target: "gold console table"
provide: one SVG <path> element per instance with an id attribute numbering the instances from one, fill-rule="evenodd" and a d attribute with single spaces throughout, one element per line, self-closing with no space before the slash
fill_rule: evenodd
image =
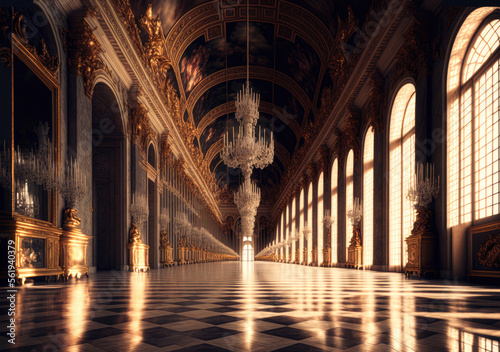
<path id="1" fill-rule="evenodd" d="M 47 281 L 54 275 L 57 281 L 64 272 L 59 265 L 59 241 L 62 230 L 51 223 L 16 214 L 11 218 L 8 217 L 0 218 L 0 228 L 4 234 L 7 234 L 6 239 L 14 241 L 15 245 L 15 264 L 16 272 L 15 276 L 17 283 L 23 285 L 27 277 L 36 277 L 43 276 Z"/>

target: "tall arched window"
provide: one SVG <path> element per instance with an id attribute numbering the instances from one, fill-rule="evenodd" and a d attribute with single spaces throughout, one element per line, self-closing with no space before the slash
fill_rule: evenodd
<path id="1" fill-rule="evenodd" d="M 309 230 L 310 228 L 311 232 L 308 238 L 312 240 L 307 244 L 308 254 L 308 265 L 312 260 L 312 250 L 313 244 L 312 245 L 313 216 L 313 185 L 312 180 L 309 185 L 308 192 L 308 208 L 307 206 L 308 215 L 307 219 Z"/>
<path id="2" fill-rule="evenodd" d="M 244 236 L 243 239 L 243 250 L 242 261 L 253 261 L 254 259 L 254 252 L 253 248 L 252 237 L 248 237 Z"/>
<path id="3" fill-rule="evenodd" d="M 295 236 L 296 218 L 296 198 L 294 197 L 292 201 L 291 214 L 292 217 L 291 222 L 289 229 L 290 233 L 291 236 Z M 296 245 L 296 241 L 292 241 L 291 250 L 291 261 L 293 262 L 295 259 Z"/>
<path id="4" fill-rule="evenodd" d="M 338 206 L 338 159 L 336 158 L 333 163 L 331 174 L 331 210 L 331 215 L 334 221 L 332 225 L 331 234 L 331 240 L 332 262 L 334 264 L 336 264 L 338 260 L 338 224 L 337 212 Z"/>
<path id="5" fill-rule="evenodd" d="M 447 169 L 448 227 L 465 223 L 499 214 L 500 156 L 500 114 L 499 110 L 500 96 L 499 80 L 500 70 L 500 18 L 487 17 L 492 8 L 481 8 L 471 13 L 462 26 L 455 40 L 450 59 L 448 75 L 448 83 Z"/>
<path id="6" fill-rule="evenodd" d="M 300 250 L 299 257 L 299 262 L 302 263 L 303 259 L 303 253 L 305 244 L 303 231 L 304 227 L 305 209 L 304 190 L 302 187 L 300 194 L 300 202 L 299 207 L 300 205 L 300 220 L 299 224 L 300 240 L 299 246 Z"/>
<path id="7" fill-rule="evenodd" d="M 404 240 L 411 234 L 411 230 L 415 219 L 415 211 L 410 203 L 405 197 L 408 186 L 412 184 L 415 176 L 415 88 L 413 84 L 408 83 L 401 88 L 397 94 L 393 104 L 390 121 L 389 162 L 390 173 L 389 182 L 389 262 L 390 270 L 400 271 L 402 267 L 406 262 L 406 253 Z"/>
<path id="8" fill-rule="evenodd" d="M 363 237 L 363 257 L 364 255 L 363 263 L 365 266 L 369 266 L 373 265 L 373 218 L 374 214 L 373 211 L 374 203 L 373 205 L 374 193 L 374 132 L 370 127 L 365 136 L 363 159 L 363 229 L 362 233 Z"/>
<path id="9" fill-rule="evenodd" d="M 318 179 L 318 199 L 317 220 L 317 224 L 318 232 L 317 230 L 318 238 L 317 242 L 318 244 L 318 265 L 323 263 L 323 229 L 324 227 L 322 222 L 324 214 L 324 174 L 325 173 L 321 172 Z"/>
<path id="10" fill-rule="evenodd" d="M 353 233 L 353 228 L 351 222 L 347 216 L 347 212 L 353 208 L 354 200 L 353 176 L 354 172 L 354 154 L 352 148 L 348 154 L 346 165 L 346 226 L 346 259 L 348 252 L 348 247 L 350 243 Z"/>
<path id="11" fill-rule="evenodd" d="M 284 241 L 285 235 L 286 224 L 285 211 L 283 211 L 281 217 L 281 234 L 280 238 L 279 243 L 281 243 Z M 285 251 L 283 247 L 280 247 L 280 259 L 284 259 Z"/>
<path id="12" fill-rule="evenodd" d="M 289 221 L 290 209 L 290 205 L 287 205 L 286 210 L 286 215 L 284 224 L 285 226 L 285 231 L 284 229 L 285 236 L 284 238 L 285 244 L 288 239 L 290 234 L 289 231 Z M 289 259 L 289 246 L 287 245 L 285 245 L 284 249 L 285 253 L 284 257 L 285 261 L 288 261 Z"/>

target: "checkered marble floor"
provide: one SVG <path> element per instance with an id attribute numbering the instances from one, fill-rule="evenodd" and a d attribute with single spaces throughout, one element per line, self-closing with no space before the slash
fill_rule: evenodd
<path id="1" fill-rule="evenodd" d="M 197 264 L 154 270 L 149 273 L 101 272 L 79 280 L 29 284 L 17 289 L 16 346 L 8 345 L 6 334 L 7 316 L 2 313 L 0 324 L 0 349 L 15 351 L 303 351 L 499 351 L 500 329 L 500 289 L 496 287 L 461 284 L 447 281 L 406 280 L 402 274 L 334 268 L 305 267 L 287 264 L 226 262 L 220 263 Z M 0 308 L 4 310 L 8 303 L 0 299 Z"/>

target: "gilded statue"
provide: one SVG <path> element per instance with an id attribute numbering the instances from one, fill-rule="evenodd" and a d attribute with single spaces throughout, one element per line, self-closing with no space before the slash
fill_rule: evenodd
<path id="1" fill-rule="evenodd" d="M 77 214 L 77 210 L 72 208 L 68 208 L 64 210 L 63 221 L 63 227 L 68 228 L 75 228 L 81 225 L 81 219 L 76 216 Z"/>
<path id="2" fill-rule="evenodd" d="M 132 225 L 129 230 L 129 242 L 132 243 L 139 243 L 141 242 L 140 238 L 140 234 L 138 229 L 134 223 L 132 223 Z"/>
<path id="3" fill-rule="evenodd" d="M 163 229 L 160 233 L 160 245 L 162 249 L 166 248 L 170 246 L 170 242 L 169 241 L 167 232 L 164 230 Z"/>

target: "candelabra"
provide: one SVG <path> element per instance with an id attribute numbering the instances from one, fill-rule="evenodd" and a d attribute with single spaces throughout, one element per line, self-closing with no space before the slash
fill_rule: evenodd
<path id="1" fill-rule="evenodd" d="M 324 226 L 328 229 L 330 228 L 330 227 L 335 221 L 331 215 L 330 214 L 330 210 L 325 210 L 325 215 L 324 213 L 323 219 L 322 221 Z"/>
<path id="2" fill-rule="evenodd" d="M 362 208 L 362 204 L 359 199 L 360 198 L 355 198 L 354 203 L 354 205 L 352 209 L 348 210 L 347 215 L 351 222 L 352 226 L 358 226 L 361 220 L 363 212 Z"/>
<path id="3" fill-rule="evenodd" d="M 428 207 L 432 200 L 436 198 L 439 192 L 439 176 L 435 180 L 434 173 L 434 164 L 428 164 L 424 167 L 423 163 L 419 163 L 413 185 L 409 187 L 406 197 L 413 204 L 415 208 L 422 207 Z"/>
<path id="4" fill-rule="evenodd" d="M 58 189 L 65 202 L 66 208 L 64 211 L 63 224 L 64 228 L 75 228 L 81 224 L 81 219 L 77 217 L 77 210 L 75 209 L 78 204 L 84 197 L 87 192 L 86 176 L 81 168 L 77 164 L 76 160 L 72 159 L 66 163 L 65 171 L 59 176 Z"/>
<path id="5" fill-rule="evenodd" d="M 353 227 L 353 234 L 350 243 L 348 247 L 348 259 L 346 265 L 347 267 L 360 268 L 363 266 L 362 259 L 361 230 L 359 224 L 363 215 L 362 204 L 359 198 L 355 197 L 353 208 L 346 213 L 350 220 Z"/>
<path id="6" fill-rule="evenodd" d="M 312 231 L 307 221 L 304 224 L 303 232 L 304 236 L 308 243 L 308 245 L 311 245 L 312 239 Z"/>
<path id="7" fill-rule="evenodd" d="M 160 215 L 159 222 L 160 226 L 162 231 L 166 231 L 167 227 L 170 222 L 170 218 L 166 213 L 166 209 L 163 214 Z"/>
<path id="8" fill-rule="evenodd" d="M 406 197 L 413 205 L 417 212 L 416 218 L 410 236 L 406 237 L 405 241 L 407 245 L 407 254 L 408 260 L 405 266 L 404 270 L 406 274 L 416 273 L 419 277 L 426 273 L 437 273 L 435 257 L 437 242 L 432 230 L 432 212 L 429 206 L 433 199 L 437 198 L 439 191 L 439 176 L 435 180 L 434 173 L 434 167 L 431 163 L 424 166 L 421 162 L 418 166 L 413 185 L 409 187 Z"/>

